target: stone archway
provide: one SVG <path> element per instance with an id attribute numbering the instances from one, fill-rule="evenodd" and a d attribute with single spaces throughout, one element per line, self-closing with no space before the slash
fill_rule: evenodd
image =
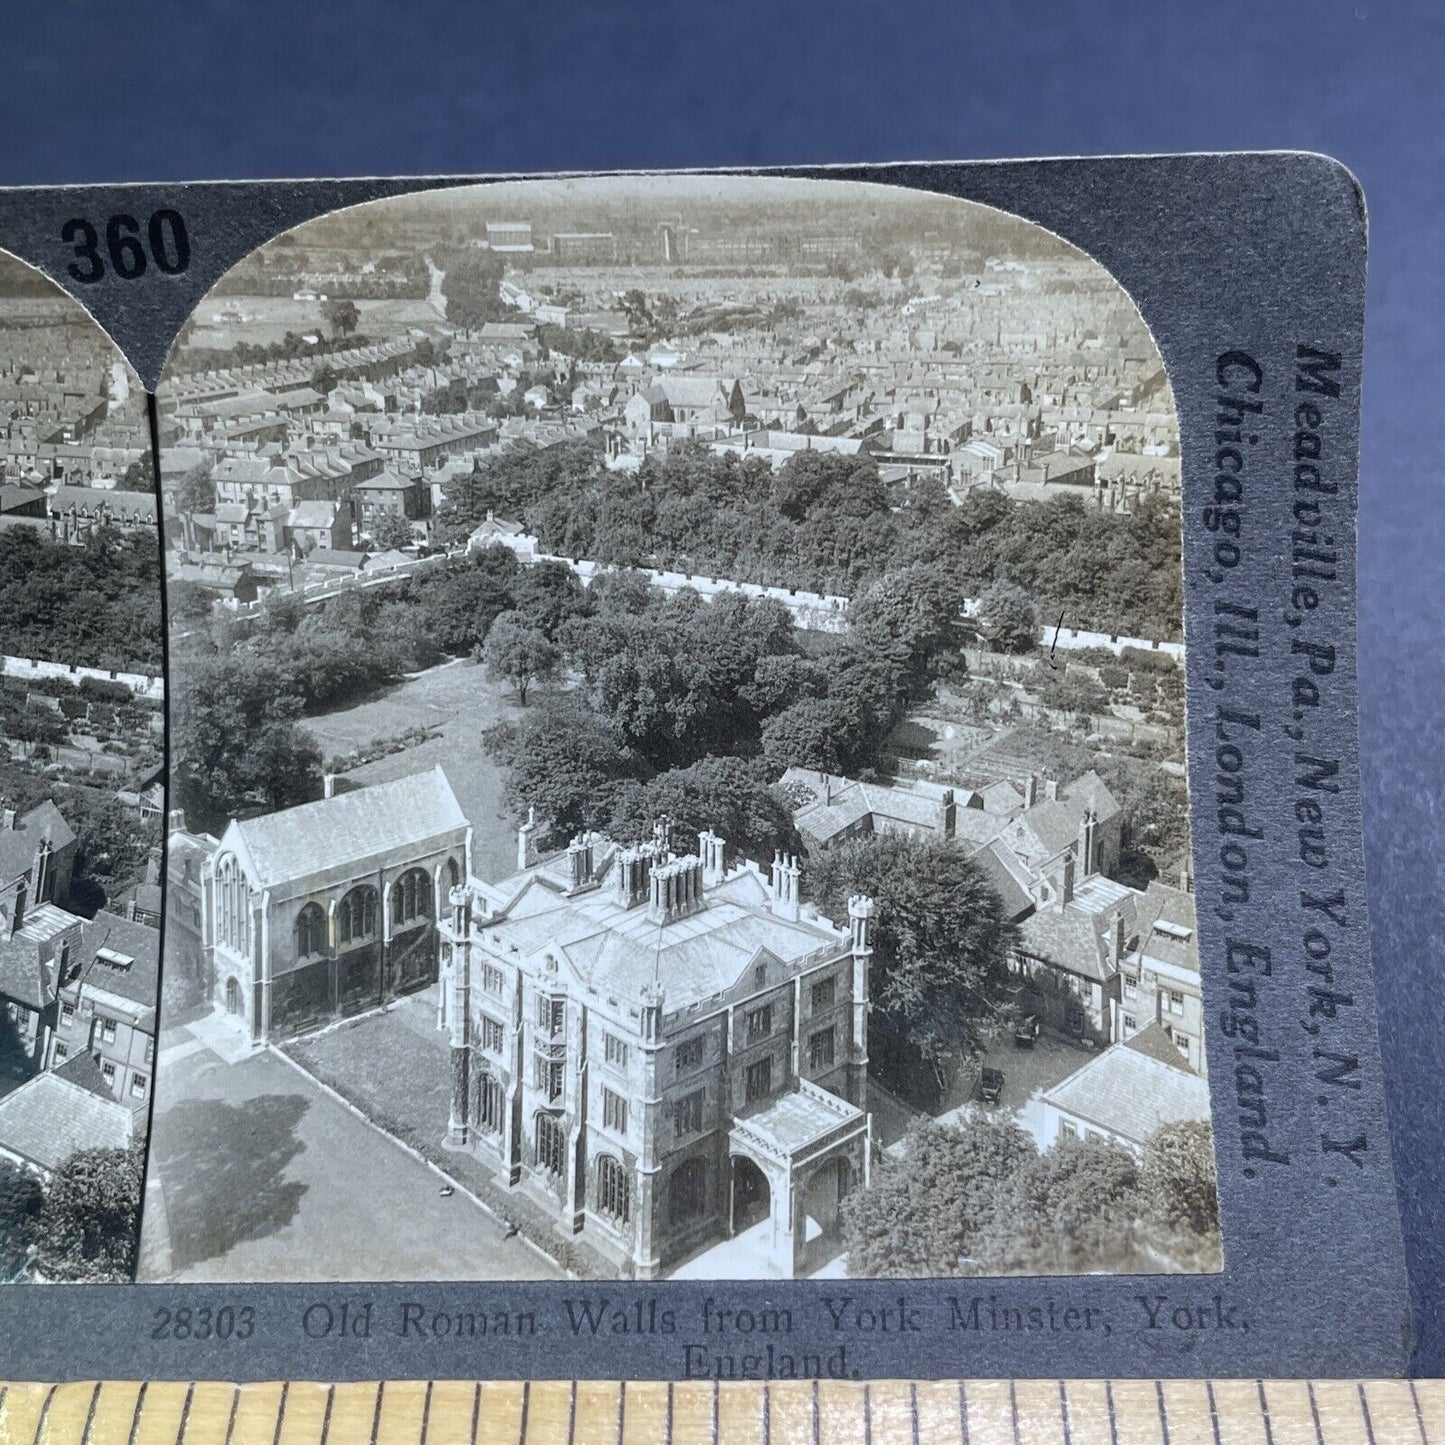
<path id="1" fill-rule="evenodd" d="M 731 1159 L 730 1233 L 735 1236 L 769 1218 L 772 1205 L 772 1188 L 767 1175 L 755 1161 L 743 1154 L 732 1154 Z"/>

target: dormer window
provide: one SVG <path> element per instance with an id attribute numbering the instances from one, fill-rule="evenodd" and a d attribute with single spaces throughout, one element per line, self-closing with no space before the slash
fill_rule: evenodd
<path id="1" fill-rule="evenodd" d="M 106 947 L 97 949 L 95 956 L 98 961 L 119 972 L 128 972 L 134 964 L 134 958 Z M 62 970 L 65 962 L 62 958 Z"/>

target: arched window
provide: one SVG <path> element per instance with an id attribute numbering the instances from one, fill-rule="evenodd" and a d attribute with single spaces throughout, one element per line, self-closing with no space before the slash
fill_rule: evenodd
<path id="1" fill-rule="evenodd" d="M 669 1214 L 672 1223 L 677 1224 L 698 1218 L 706 1208 L 707 1162 L 702 1158 L 693 1158 L 683 1162 L 671 1175 L 669 1189 Z"/>
<path id="2" fill-rule="evenodd" d="M 461 868 L 455 859 L 449 858 L 446 865 L 446 873 L 447 885 L 449 889 L 461 885 Z"/>
<path id="3" fill-rule="evenodd" d="M 297 959 L 309 958 L 325 954 L 327 945 L 327 934 L 325 914 L 321 907 L 314 902 L 306 905 L 299 914 L 294 926 Z"/>
<path id="4" fill-rule="evenodd" d="M 475 1117 L 479 1128 L 486 1132 L 499 1135 L 503 1132 L 505 1102 L 502 1084 L 494 1075 L 483 1073 L 478 1081 L 476 1092 L 476 1104 Z"/>
<path id="5" fill-rule="evenodd" d="M 560 1117 L 547 1114 L 538 1114 L 536 1121 L 536 1164 L 550 1174 L 560 1176 L 565 1170 L 566 1138 Z"/>
<path id="6" fill-rule="evenodd" d="M 355 944 L 367 941 L 375 936 L 377 929 L 377 890 L 369 885 L 361 885 L 351 890 L 342 900 L 338 908 L 338 940 L 341 945 Z"/>
<path id="7" fill-rule="evenodd" d="M 613 1156 L 603 1155 L 598 1162 L 596 1198 L 598 1211 L 620 1224 L 628 1223 L 630 1215 L 630 1181 L 626 1170 L 621 1162 Z"/>
<path id="8" fill-rule="evenodd" d="M 225 855 L 217 868 L 215 897 L 217 934 L 221 942 L 240 954 L 249 953 L 248 887 L 238 861 L 233 855 Z"/>
<path id="9" fill-rule="evenodd" d="M 397 880 L 392 889 L 392 927 L 398 927 L 430 918 L 430 884 L 426 873 L 419 869 L 413 869 Z"/>

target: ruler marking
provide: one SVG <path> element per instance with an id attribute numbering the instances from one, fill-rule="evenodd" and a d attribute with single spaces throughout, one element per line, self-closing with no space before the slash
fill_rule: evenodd
<path id="1" fill-rule="evenodd" d="M 1013 1445 L 1021 1445 L 1016 1387 L 1016 1383 L 1012 1378 L 1009 1382 L 1009 1395 L 1011 1426 Z"/>
<path id="2" fill-rule="evenodd" d="M 970 1430 L 969 1413 L 966 1388 L 964 1381 L 960 1378 L 958 1386 L 960 1421 L 960 1433 L 961 1445 L 970 1445 Z M 865 1384 L 865 1406 L 867 1398 L 867 1388 Z"/>
<path id="3" fill-rule="evenodd" d="M 872 1445 L 871 1391 L 869 1382 L 865 1381 L 863 1387 L 863 1409 L 864 1445 Z"/>
<path id="4" fill-rule="evenodd" d="M 570 1383 L 569 1394 L 568 1419 L 568 1428 L 567 1435 L 568 1445 L 574 1445 L 575 1439 L 576 1408 L 577 1392 L 577 1383 L 574 1378 Z"/>
<path id="5" fill-rule="evenodd" d="M 135 1445 L 140 1424 L 142 1410 L 147 1392 L 148 1382 L 142 1380 L 137 1396 L 130 1430 L 128 1438 L 128 1445 Z"/>
<path id="6" fill-rule="evenodd" d="M 1407 1382 L 1412 1403 L 1418 1432 L 1420 1436 L 1421 1445 L 1430 1445 L 1423 1418 L 1422 1410 L 1415 1381 L 1412 1379 Z"/>
<path id="7" fill-rule="evenodd" d="M 330 1425 L 335 1395 L 335 1383 L 328 1385 L 321 1428 L 319 1445 L 328 1445 Z"/>
<path id="8" fill-rule="evenodd" d="M 58 1384 L 52 1384 L 46 1394 L 39 1414 L 33 1439 L 35 1445 L 40 1445 Z"/>
<path id="9" fill-rule="evenodd" d="M 1205 1388 L 1214 1445 L 1222 1445 L 1217 1405 L 1212 1380 L 1205 1380 Z"/>
<path id="10" fill-rule="evenodd" d="M 370 1436 L 371 1445 L 377 1445 L 385 1385 L 385 1380 L 378 1382 L 377 1393 Z"/>
<path id="11" fill-rule="evenodd" d="M 771 1445 L 771 1407 L 770 1388 L 768 1383 L 764 1381 L 762 1389 L 762 1411 L 763 1445 Z"/>
<path id="12" fill-rule="evenodd" d="M 528 1423 L 530 1396 L 530 1380 L 523 1380 L 522 1397 L 519 1424 L 519 1445 L 525 1445 Z"/>
<path id="13" fill-rule="evenodd" d="M 427 1380 L 419 1436 L 419 1445 L 426 1445 L 429 1429 L 429 1419 L 432 1399 L 433 1381 Z"/>
<path id="14" fill-rule="evenodd" d="M 1065 1381 L 1061 1379 L 1058 1383 L 1058 1391 L 1063 1439 L 1064 1445 L 1072 1445 L 1072 1439 L 1070 1410 Z"/>
<path id="15" fill-rule="evenodd" d="M 1158 1415 L 1160 1424 L 1163 1445 L 1171 1445 L 1168 1418 L 1162 1383 L 1157 1378 L 1154 1382 Z"/>
<path id="16" fill-rule="evenodd" d="M 1356 1388 L 1365 1428 L 1368 1445 L 1376 1445 L 1375 1436 L 1372 1419 L 1367 1400 L 1363 1382 L 1357 1382 Z"/>
<path id="17" fill-rule="evenodd" d="M 477 1445 L 481 1399 L 481 1382 L 477 1381 L 474 1386 L 474 1392 L 471 1422 L 471 1445 Z"/>
<path id="18" fill-rule="evenodd" d="M 1257 1394 L 1260 1410 L 1265 1432 L 1266 1445 L 1274 1445 L 1274 1438 L 1271 1418 L 1267 1400 L 1262 1380 L 1256 1380 Z"/>
<path id="19" fill-rule="evenodd" d="M 1306 1387 L 1317 1445 L 1325 1445 L 1316 1396 L 1312 1382 L 1307 1380 Z"/>
<path id="20" fill-rule="evenodd" d="M 916 1381 L 910 1381 L 909 1392 L 911 1435 L 912 1445 L 920 1445 L 920 1434 L 917 1385 Z"/>
<path id="21" fill-rule="evenodd" d="M 282 1385 L 275 1428 L 273 1435 L 272 1445 L 279 1445 L 285 1418 L 289 1394 L 290 1381 L 284 1381 Z M 372 1438 L 374 1443 L 376 1439 L 376 1431 L 374 1426 Z"/>
<path id="22" fill-rule="evenodd" d="M 619 1390 L 616 1441 L 618 1445 L 623 1445 L 625 1423 L 627 1382 L 623 1379 L 619 1384 Z"/>
<path id="23" fill-rule="evenodd" d="M 81 1438 L 81 1445 L 89 1445 L 101 1391 L 101 1383 L 97 1381 L 92 1392 L 88 1410 Z"/>
<path id="24" fill-rule="evenodd" d="M 240 1391 L 239 1386 L 233 1386 L 233 1395 L 228 1420 L 225 1438 L 225 1445 L 231 1445 L 240 1401 Z"/>
<path id="25" fill-rule="evenodd" d="M 188 1383 L 176 1436 L 177 1445 L 182 1445 L 188 1429 L 189 1418 L 196 1386 L 194 1381 Z"/>
<path id="26" fill-rule="evenodd" d="M 718 1445 L 719 1438 L 720 1383 L 715 1379 L 712 1384 L 711 1401 L 711 1430 L 710 1435 L 711 1445 Z"/>
<path id="27" fill-rule="evenodd" d="M 666 1389 L 665 1438 L 666 1445 L 672 1445 L 674 1422 L 674 1386 L 672 1381 L 668 1381 Z"/>
<path id="28" fill-rule="evenodd" d="M 812 1382 L 811 1392 L 811 1437 L 812 1445 L 820 1445 L 820 1435 L 819 1380 L 815 1378 Z"/>
<path id="29" fill-rule="evenodd" d="M 1105 1395 L 1111 1445 L 1118 1445 L 1118 1439 L 1116 1410 L 1111 1381 L 1105 1380 Z"/>

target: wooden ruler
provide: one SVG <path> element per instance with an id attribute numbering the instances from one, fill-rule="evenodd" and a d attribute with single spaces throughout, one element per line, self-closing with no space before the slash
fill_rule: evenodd
<path id="1" fill-rule="evenodd" d="M 309 1382 L 262 1384 L 96 1382 L 0 1385 L 0 1445 L 339 1445 L 675 1445 L 1018 1445 L 1445 1445 L 1445 1381 L 1002 1381 L 677 1383 L 434 1381 L 326 1385 Z"/>

